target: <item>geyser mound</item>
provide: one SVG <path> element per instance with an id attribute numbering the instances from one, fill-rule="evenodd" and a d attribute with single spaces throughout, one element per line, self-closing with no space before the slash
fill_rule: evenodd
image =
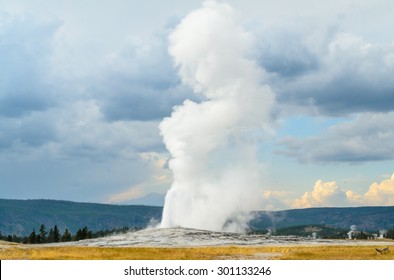
<path id="1" fill-rule="evenodd" d="M 349 240 L 332 240 L 290 236 L 269 236 L 265 234 L 257 234 L 231 233 L 202 230 L 187 228 L 176 227 L 174 228 L 153 228 L 136 231 L 132 231 L 127 233 L 94 239 L 90 239 L 67 243 L 68 246 L 82 246 L 105 247 L 174 247 L 207 246 L 224 246 L 228 245 L 235 246 L 271 246 L 299 244 L 349 244 Z M 354 245 L 366 243 L 364 240 L 359 243 L 350 243 Z M 59 246 L 66 246 L 62 245 L 59 242 Z M 51 246 L 57 246 L 52 243 Z"/>

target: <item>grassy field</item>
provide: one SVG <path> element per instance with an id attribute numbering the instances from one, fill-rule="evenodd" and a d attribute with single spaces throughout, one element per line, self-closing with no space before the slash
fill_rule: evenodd
<path id="1" fill-rule="evenodd" d="M 140 248 L 130 247 L 126 248 L 94 247 L 74 247 L 70 246 L 58 247 L 43 247 L 23 245 L 4 245 L 0 247 L 0 259 L 4 260 L 8 259 L 21 260 L 207 260 L 230 259 L 265 259 L 288 260 L 394 260 L 394 252 L 383 254 L 377 254 L 374 246 L 296 246 L 274 247 L 237 247 L 233 246 L 223 247 L 203 247 L 181 248 Z"/>

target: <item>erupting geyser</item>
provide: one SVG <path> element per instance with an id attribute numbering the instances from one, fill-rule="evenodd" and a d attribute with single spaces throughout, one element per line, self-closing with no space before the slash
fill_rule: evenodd
<path id="1" fill-rule="evenodd" d="M 230 5 L 213 1 L 204 2 L 200 9 L 194 11 L 185 17 L 169 37 L 169 51 L 178 69 L 181 81 L 203 96 L 200 103 L 187 100 L 180 106 L 175 107 L 171 116 L 164 119 L 160 125 L 160 130 L 165 144 L 171 155 L 169 166 L 173 173 L 174 181 L 166 196 L 161 227 L 179 226 L 219 231 L 231 231 L 238 232 L 244 230 L 250 218 L 248 211 L 255 210 L 259 205 L 262 196 L 260 172 L 260 165 L 256 156 L 256 137 L 258 132 L 268 125 L 271 107 L 274 101 L 274 94 L 268 86 L 263 84 L 264 73 L 252 58 L 254 41 L 253 36 L 242 28 L 236 13 Z"/>

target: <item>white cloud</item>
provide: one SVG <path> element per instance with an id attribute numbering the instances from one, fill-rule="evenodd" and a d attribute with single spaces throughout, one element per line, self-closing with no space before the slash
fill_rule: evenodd
<path id="1" fill-rule="evenodd" d="M 356 193 L 348 190 L 347 194 L 350 200 L 353 200 L 358 203 L 365 205 L 378 205 L 384 206 L 382 205 L 390 206 L 394 205 L 394 172 L 390 178 L 386 179 L 379 183 L 374 182 L 369 188 L 367 192 L 362 195 Z"/>
<path id="2" fill-rule="evenodd" d="M 299 208 L 320 207 L 324 206 L 328 207 L 349 206 L 390 206 L 394 204 L 394 172 L 390 179 L 386 179 L 379 183 L 372 183 L 367 192 L 362 195 L 359 194 L 350 190 L 345 191 L 337 185 L 335 181 L 327 182 L 320 180 L 316 182 L 312 191 L 304 193 L 301 198 L 294 200 L 291 204 L 292 207 Z"/>
<path id="3" fill-rule="evenodd" d="M 321 181 L 323 180 L 318 180 L 315 184 L 312 192 L 305 192 L 303 196 L 299 199 L 296 199 L 292 204 L 293 207 L 298 208 L 321 207 L 322 206 L 345 206 L 346 202 L 346 193 L 339 187 L 337 185 L 335 181 L 327 182 Z"/>

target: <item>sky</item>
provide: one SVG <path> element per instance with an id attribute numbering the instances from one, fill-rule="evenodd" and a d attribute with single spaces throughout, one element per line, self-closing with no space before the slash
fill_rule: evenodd
<path id="1" fill-rule="evenodd" d="M 168 48 L 168 37 L 185 16 L 202 5 L 203 1 L 68 0 L 49 1 L 1 0 L 0 5 L 0 198 L 19 199 L 56 199 L 89 202 L 126 204 L 139 199 L 164 195 L 172 183 L 172 174 L 168 167 L 169 154 L 160 135 L 159 125 L 164 118 L 170 116 L 174 106 L 180 105 L 187 99 L 198 102 L 205 98 L 182 82 Z M 258 138 L 257 152 L 262 176 L 260 195 L 267 199 L 261 209 L 279 209 L 334 206 L 394 205 L 394 78 L 394 2 L 386 0 L 349 1 L 227 0 L 239 17 L 243 29 L 253 35 L 253 51 L 249 56 L 264 73 L 264 82 L 276 94 L 270 124 Z"/>

